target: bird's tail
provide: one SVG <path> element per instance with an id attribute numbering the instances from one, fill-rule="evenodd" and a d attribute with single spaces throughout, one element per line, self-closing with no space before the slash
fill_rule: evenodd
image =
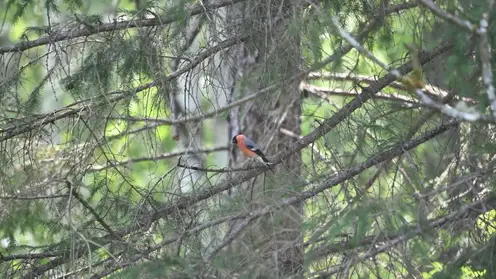
<path id="1" fill-rule="evenodd" d="M 264 156 L 260 156 L 263 161 L 270 171 L 274 174 L 275 174 L 275 173 L 271 166 L 270 165 L 270 161 Z"/>
<path id="2" fill-rule="evenodd" d="M 274 170 L 272 168 L 269 163 L 266 163 L 266 165 L 270 171 L 274 174 L 275 174 Z"/>

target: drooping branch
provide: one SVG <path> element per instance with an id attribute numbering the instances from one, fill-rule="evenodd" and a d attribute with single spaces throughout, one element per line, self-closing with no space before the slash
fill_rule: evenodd
<path id="1" fill-rule="evenodd" d="M 268 159 L 275 163 L 279 163 L 285 158 L 292 155 L 294 151 L 299 151 L 317 140 L 326 134 L 345 119 L 352 113 L 359 108 L 375 94 L 395 80 L 394 75 L 388 74 L 366 88 L 364 88 L 361 94 L 347 104 L 330 118 L 326 120 L 309 134 L 294 143 L 277 155 Z M 256 169 L 232 178 L 218 185 L 190 195 L 179 198 L 176 202 L 171 203 L 153 212 L 144 213 L 142 217 L 137 218 L 138 222 L 129 227 L 123 228 L 116 233 L 121 237 L 141 228 L 146 228 L 150 224 L 172 213 L 188 208 L 193 205 L 234 187 L 250 179 L 259 175 L 263 170 Z M 443 43 L 431 52 L 420 52 L 419 59 L 420 64 L 424 64 L 430 61 L 434 58 L 444 53 L 452 48 L 452 44 L 447 43 Z M 31 273 L 36 274 L 41 274 L 63 263 L 68 259 L 65 257 L 60 257 L 49 262 L 45 265 L 34 267 Z M 345 46 L 339 49 L 336 53 L 325 59 L 319 65 L 326 65 L 339 58 L 344 51 L 349 51 L 350 47 Z M 412 70 L 411 61 L 398 68 L 398 71 L 405 74 Z M 317 65 L 297 76 L 302 77 L 308 73 L 317 70 Z M 95 240 L 95 242 L 107 242 L 110 236 L 103 236 Z M 305 193 L 306 197 L 310 197 L 314 195 L 313 193 Z M 300 194 L 294 198 L 303 198 Z M 80 258 L 83 254 L 78 254 Z"/>
<path id="2" fill-rule="evenodd" d="M 476 121 L 488 123 L 496 124 L 496 120 L 489 117 L 476 111 L 471 111 L 467 109 L 459 110 L 448 105 L 439 103 L 435 101 L 419 88 L 413 88 L 412 90 L 418 95 L 423 103 L 428 106 L 436 109 L 449 116 L 454 118 L 472 122 Z M 363 55 L 386 71 L 396 79 L 403 81 L 407 80 L 400 71 L 395 68 L 390 66 L 383 62 L 365 48 L 354 38 L 348 33 L 340 27 L 337 18 L 334 17 L 332 22 L 339 36 L 345 40 Z M 418 59 L 415 56 L 414 59 Z"/>
<path id="3" fill-rule="evenodd" d="M 339 81 L 350 82 L 360 84 L 369 84 L 373 83 L 377 81 L 377 77 L 372 76 L 360 75 L 344 74 L 346 73 L 311 72 L 306 78 L 307 81 L 314 80 L 326 80 Z M 438 100 L 444 98 L 450 94 L 449 92 L 431 84 L 426 84 L 424 89 L 425 93 L 434 98 Z M 389 87 L 404 91 L 409 91 L 406 87 L 399 82 L 396 81 L 391 83 L 388 87 Z M 456 100 L 460 100 L 474 105 L 478 103 L 477 100 L 468 97 L 454 96 Z M 405 96 L 401 96 L 402 98 Z"/>
<path id="4" fill-rule="evenodd" d="M 184 14 L 189 17 L 207 12 L 207 11 L 225 7 L 245 0 L 216 0 L 214 1 L 208 1 L 205 5 L 197 4 L 185 8 L 187 13 L 172 13 L 172 15 L 166 15 L 162 17 L 149 19 L 142 19 L 128 20 L 103 24 L 96 24 L 94 25 L 86 24 L 83 29 L 75 31 L 50 31 L 51 35 L 46 36 L 35 40 L 22 42 L 12 45 L 4 46 L 0 47 L 0 54 L 11 52 L 20 52 L 39 46 L 46 45 L 81 37 L 85 37 L 101 33 L 130 29 L 133 28 L 159 26 L 163 26 L 180 20 L 184 20 Z"/>
<path id="5" fill-rule="evenodd" d="M 242 219 L 239 229 L 228 235 L 223 242 L 204 258 L 209 262 L 218 250 L 232 242 L 247 225 L 252 221 L 256 219 L 269 214 L 286 206 L 309 199 L 310 199 L 336 185 L 352 178 L 367 169 L 373 166 L 398 156 L 407 151 L 412 149 L 449 130 L 455 127 L 459 124 L 454 121 L 422 134 L 416 138 L 404 143 L 399 143 L 387 150 L 378 153 L 368 159 L 364 162 L 348 169 L 344 170 L 315 187 L 315 191 L 303 192 L 292 197 L 281 200 L 258 210 L 246 212 L 238 215 L 222 217 L 198 226 L 190 230 L 184 232 L 180 235 L 165 239 L 159 244 L 140 255 L 134 256 L 132 260 L 117 264 L 114 268 L 105 271 L 91 278 L 100 278 L 125 267 L 126 267 L 142 258 L 145 254 L 150 253 L 178 240 L 182 237 L 192 235 L 208 228 L 214 226 L 230 221 Z"/>
<path id="6" fill-rule="evenodd" d="M 94 172 L 103 170 L 120 166 L 124 166 L 137 163 L 143 162 L 163 160 L 172 158 L 184 155 L 190 153 L 202 154 L 203 153 L 211 153 L 220 151 L 224 151 L 229 149 L 229 147 L 226 146 L 222 147 L 209 148 L 191 151 L 188 150 L 168 153 L 163 153 L 157 156 L 145 157 L 135 158 L 122 161 L 109 162 L 105 165 L 97 166 L 93 166 L 88 172 Z"/>
<path id="7" fill-rule="evenodd" d="M 86 209 L 90 211 L 90 212 L 95 218 L 100 225 L 113 237 L 118 240 L 121 240 L 120 236 L 117 235 L 96 211 L 92 206 L 81 197 L 73 187 L 71 187 L 72 182 L 68 181 L 66 181 L 67 186 L 70 191 L 72 191 L 72 196 L 82 204 Z"/>
<path id="8" fill-rule="evenodd" d="M 347 262 L 329 268 L 325 271 L 318 272 L 312 275 L 312 278 L 327 278 L 332 275 L 344 270 L 350 266 L 364 261 L 388 250 L 393 247 L 417 236 L 423 232 L 423 227 L 419 226 L 413 227 L 408 232 L 389 239 L 379 246 L 369 250 L 361 255 L 352 259 Z M 458 210 L 430 222 L 427 226 L 430 228 L 434 228 L 441 227 L 450 222 L 456 219 L 477 207 L 482 206 L 486 209 L 490 209 L 494 208 L 494 204 L 492 201 L 492 206 L 486 206 L 487 199 L 481 199 L 462 207 Z"/>
<path id="9" fill-rule="evenodd" d="M 317 140 L 329 132 L 334 127 L 340 123 L 350 115 L 354 111 L 360 107 L 375 94 L 394 80 L 394 76 L 390 74 L 378 80 L 378 82 L 363 90 L 362 94 L 350 102 L 306 136 L 296 141 L 290 146 L 279 154 L 273 157 L 268 159 L 275 164 L 279 163 L 285 158 L 292 155 L 294 151 L 299 151 Z M 233 178 L 219 185 L 186 197 L 181 198 L 176 202 L 167 206 L 156 212 L 152 216 L 148 221 L 153 222 L 158 219 L 179 209 L 184 209 L 198 202 L 209 198 L 221 192 L 225 191 L 246 181 L 264 172 L 260 170 L 254 170 Z M 423 53 L 420 58 L 421 63 L 426 63 L 435 57 L 443 53 L 451 48 L 452 44 L 443 44 L 433 51 L 429 53 Z M 399 72 L 406 73 L 412 69 L 411 63 L 407 63 L 398 69 Z"/>
<path id="10" fill-rule="evenodd" d="M 327 101 L 331 96 L 344 97 L 355 97 L 360 93 L 356 92 L 352 92 L 348 90 L 344 90 L 339 88 L 330 89 L 318 86 L 313 85 L 303 82 L 300 85 L 300 90 L 310 93 L 319 97 Z M 403 95 L 397 94 L 388 94 L 380 92 L 374 95 L 373 99 L 397 102 L 410 105 L 421 105 L 416 100 Z"/>
<path id="11" fill-rule="evenodd" d="M 419 0 L 420 3 L 425 7 L 432 11 L 433 13 L 441 18 L 453 23 L 462 28 L 470 32 L 477 33 L 479 33 L 479 31 L 470 21 L 459 18 L 443 10 L 439 7 L 431 0 Z"/>
<path id="12" fill-rule="evenodd" d="M 36 117 L 32 121 L 0 130 L 0 142 L 7 140 L 30 131 L 34 128 L 38 129 L 46 125 L 51 124 L 58 120 L 75 116 L 85 117 L 86 113 L 89 113 L 98 107 L 103 106 L 107 106 L 127 98 L 131 98 L 137 93 L 156 86 L 160 83 L 168 82 L 176 78 L 182 74 L 190 70 L 212 55 L 223 49 L 234 45 L 245 38 L 243 37 L 235 37 L 221 42 L 215 46 L 207 49 L 200 53 L 195 59 L 185 66 L 165 76 L 160 80 L 151 82 L 126 91 L 116 91 L 106 94 L 106 98 L 102 98 L 94 103 L 91 98 L 82 102 L 80 101 L 49 113 Z"/>
<path id="13" fill-rule="evenodd" d="M 180 158 L 177 165 L 177 166 L 186 169 L 188 169 L 202 172 L 227 173 L 238 172 L 243 171 L 247 171 L 255 169 L 260 169 L 262 168 L 268 170 L 268 168 L 264 165 L 242 168 L 207 168 L 195 166 L 187 165 L 181 163 Z"/>

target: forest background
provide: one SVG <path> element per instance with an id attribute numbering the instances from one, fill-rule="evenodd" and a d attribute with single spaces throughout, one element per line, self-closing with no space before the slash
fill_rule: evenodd
<path id="1" fill-rule="evenodd" d="M 495 190 L 496 116 L 493 57 L 496 37 L 494 0 L 194 0 L 154 1 L 134 0 L 3 0 L 0 7 L 0 278 L 496 278 Z M 273 164 L 275 175 L 259 163 L 243 158 L 230 139 L 241 131 L 256 141 Z"/>

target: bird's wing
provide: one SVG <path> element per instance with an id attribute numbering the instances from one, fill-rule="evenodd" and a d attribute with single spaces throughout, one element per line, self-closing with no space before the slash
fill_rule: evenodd
<path id="1" fill-rule="evenodd" d="M 248 148 L 254 152 L 259 156 L 261 157 L 263 161 L 267 163 L 269 162 L 267 158 L 266 158 L 264 154 L 255 143 L 255 142 L 245 136 L 244 140 L 245 144 L 247 147 Z"/>
<path id="2" fill-rule="evenodd" d="M 244 138 L 244 142 L 247 147 L 248 148 L 252 150 L 252 151 L 259 150 L 259 149 L 255 142 L 250 139 L 249 138 L 245 136 Z"/>
<path id="3" fill-rule="evenodd" d="M 255 149 L 257 150 L 253 150 L 265 163 L 269 163 L 269 161 L 265 156 L 263 152 L 259 149 Z"/>

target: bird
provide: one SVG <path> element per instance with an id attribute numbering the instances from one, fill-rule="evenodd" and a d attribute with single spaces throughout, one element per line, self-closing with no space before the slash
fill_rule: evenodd
<path id="1" fill-rule="evenodd" d="M 249 138 L 241 133 L 238 134 L 232 138 L 232 143 L 237 145 L 244 155 L 250 158 L 260 158 L 269 169 L 271 172 L 275 174 L 273 170 L 270 166 L 270 163 L 263 153 L 254 141 Z"/>

